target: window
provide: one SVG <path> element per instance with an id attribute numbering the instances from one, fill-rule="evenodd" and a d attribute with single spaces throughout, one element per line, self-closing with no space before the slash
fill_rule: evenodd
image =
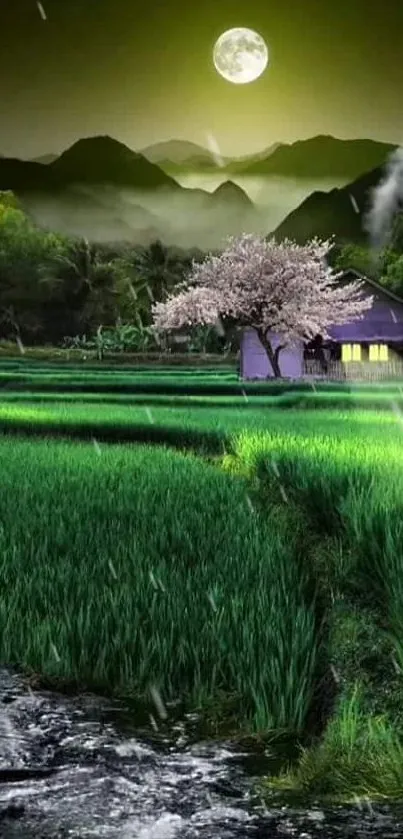
<path id="1" fill-rule="evenodd" d="M 369 361 L 388 361 L 388 345 L 382 344 L 374 344 L 369 346 Z"/>
<path id="2" fill-rule="evenodd" d="M 361 361 L 361 344 L 343 344 L 342 347 L 342 359 L 341 357 L 342 362 Z"/>

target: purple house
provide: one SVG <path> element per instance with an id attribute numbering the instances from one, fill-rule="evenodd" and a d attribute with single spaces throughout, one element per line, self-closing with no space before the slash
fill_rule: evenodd
<path id="1" fill-rule="evenodd" d="M 298 379 L 313 376 L 336 379 L 355 378 L 381 379 L 387 377 L 403 377 L 403 300 L 377 283 L 352 269 L 347 269 L 340 278 L 340 282 L 350 282 L 357 279 L 365 281 L 369 293 L 374 297 L 372 308 L 367 311 L 361 320 L 332 327 L 327 330 L 332 340 L 325 342 L 319 334 L 313 340 L 305 342 L 301 341 L 282 350 L 278 356 L 282 378 Z M 240 359 L 240 377 L 245 380 L 270 378 L 274 375 L 265 351 L 254 329 L 247 329 L 242 333 Z M 271 339 L 274 350 L 281 340 L 273 333 Z"/>

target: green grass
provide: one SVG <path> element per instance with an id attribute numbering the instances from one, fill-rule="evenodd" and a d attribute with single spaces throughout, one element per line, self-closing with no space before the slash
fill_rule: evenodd
<path id="1" fill-rule="evenodd" d="M 155 367 L 139 366 L 135 367 L 101 364 L 86 365 L 31 362 L 27 359 L 10 360 L 1 362 L 0 375 L 0 392 L 5 399 L 10 391 L 10 398 L 16 399 L 19 394 L 29 393 L 43 399 L 52 394 L 60 396 L 74 396 L 88 400 L 91 396 L 97 400 L 104 394 L 116 399 L 133 398 L 139 401 L 152 398 L 157 401 L 172 399 L 179 404 L 180 400 L 194 399 L 206 404 L 209 398 L 227 400 L 229 404 L 242 404 L 252 397 L 259 399 L 261 405 L 286 409 L 292 408 L 354 410 L 359 409 L 390 410 L 391 402 L 403 406 L 403 390 L 399 382 L 386 382 L 375 384 L 343 382 L 297 382 L 269 380 L 244 382 L 239 379 L 235 366 L 228 366 L 217 369 L 206 367 L 183 367 L 179 369 L 160 365 Z"/>
<path id="2" fill-rule="evenodd" d="M 87 403 L 94 402 L 102 404 L 138 404 L 180 406 L 196 405 L 209 408 L 213 407 L 242 408 L 250 407 L 288 410 L 292 408 L 308 411 L 315 409 L 319 411 L 334 409 L 341 411 L 372 410 L 389 412 L 403 408 L 403 397 L 388 391 L 378 395 L 364 392 L 360 393 L 320 393 L 312 392 L 304 393 L 288 392 L 275 396 L 268 394 L 248 394 L 243 388 L 237 392 L 215 394 L 209 392 L 209 388 L 202 386 L 199 394 L 194 387 L 182 390 L 179 394 L 174 390 L 170 392 L 163 386 L 163 394 L 153 387 L 147 392 L 142 386 L 137 393 L 135 388 L 123 392 L 106 386 L 102 392 L 97 389 L 95 383 L 93 392 L 87 392 L 80 387 L 70 392 L 53 388 L 43 391 L 39 388 L 30 391 L 31 384 L 22 390 L 13 390 L 14 382 L 11 386 L 0 390 L 1 402 L 59 402 L 70 403 L 74 402 Z"/>
<path id="3" fill-rule="evenodd" d="M 370 438 L 378 442 L 376 458 L 388 464 L 390 459 L 399 459 L 403 432 L 397 417 L 392 411 L 379 413 L 368 409 L 345 411 L 325 409 L 318 410 L 287 411 L 254 401 L 223 404 L 208 400 L 203 403 L 184 401 L 179 403 L 168 400 L 164 404 L 145 402 L 129 401 L 123 397 L 116 402 L 101 399 L 76 399 L 68 395 L 61 402 L 45 398 L 43 402 L 31 401 L 30 397 L 15 398 L 15 394 L 4 394 L 0 404 L 0 428 L 19 427 L 39 428 L 49 432 L 52 427 L 63 427 L 67 431 L 74 426 L 100 431 L 107 428 L 126 430 L 144 426 L 164 428 L 175 429 L 178 435 L 187 430 L 211 432 L 226 436 L 243 463 L 253 462 L 255 448 L 264 459 L 266 450 L 288 451 L 292 455 L 299 449 L 301 437 L 305 439 L 303 450 L 308 457 L 320 451 L 322 459 L 343 457 L 349 468 L 353 459 L 373 463 L 374 449 L 366 447 L 365 440 Z M 356 450 L 355 441 L 357 437 L 362 439 L 361 448 Z M 209 403 L 215 410 L 205 410 Z"/>
<path id="4" fill-rule="evenodd" d="M 403 798 L 402 756 L 403 726 L 403 430 L 399 412 L 402 402 L 399 386 L 363 387 L 315 386 L 263 383 L 245 390 L 233 372 L 89 371 L 28 370 L 24 365 L 20 392 L 13 369 L 2 379 L 0 411 L 0 659 L 38 673 L 52 681 L 144 699 L 154 683 L 165 699 L 184 699 L 187 708 L 215 709 L 219 718 L 230 707 L 233 727 L 246 732 L 298 732 L 304 745 L 299 763 L 266 786 L 343 799 L 362 794 Z M 338 700 L 334 708 L 319 695 L 332 666 L 339 675 Z M 319 716 L 319 705 L 326 708 L 324 736 L 309 743 L 311 720 Z M 155 444 L 163 442 L 184 450 L 190 443 L 200 455 L 179 453 Z M 79 436 L 111 441 L 107 445 L 72 441 Z M 150 445 L 127 445 L 128 439 Z"/>
<path id="5" fill-rule="evenodd" d="M 269 781 L 266 788 L 307 792 L 311 794 L 345 799 L 352 795 L 403 797 L 402 745 L 403 731 L 401 707 L 403 699 L 403 538 L 402 469 L 403 450 L 400 423 L 386 437 L 387 415 L 366 415 L 359 418 L 362 431 L 366 424 L 374 433 L 357 435 L 354 421 L 340 426 L 338 435 L 287 433 L 283 425 L 277 433 L 241 433 L 233 442 L 234 452 L 223 459 L 223 466 L 232 473 L 247 476 L 255 482 L 255 491 L 263 505 L 273 497 L 294 509 L 299 508 L 305 517 L 307 530 L 312 529 L 323 542 L 315 557 L 315 567 L 322 596 L 327 599 L 328 663 L 336 666 L 345 695 L 351 697 L 355 679 L 363 690 L 362 711 L 358 714 L 356 705 L 340 705 L 331 719 L 322 741 L 303 751 L 299 766 Z M 353 641 L 354 658 L 349 657 L 348 640 L 357 633 L 357 614 L 363 618 L 358 620 L 359 638 Z M 306 432 L 307 415 L 302 418 L 300 431 Z M 322 414 L 315 428 L 324 425 Z M 340 610 L 345 612 L 340 622 Z"/>
<path id="6" fill-rule="evenodd" d="M 336 717 L 331 720 L 322 741 L 310 749 L 302 749 L 297 770 L 284 770 L 277 778 L 266 782 L 266 789 L 306 794 L 336 801 L 345 802 L 367 797 L 373 800 L 392 799 L 401 799 L 403 787 L 403 744 L 384 716 L 369 716 L 363 712 L 360 705 L 359 688 L 357 683 L 349 696 L 343 696 Z"/>
<path id="7" fill-rule="evenodd" d="M 314 606 L 305 596 L 305 575 L 298 558 L 298 539 L 289 537 L 290 518 L 264 517 L 248 508 L 246 483 L 194 458 L 158 448 L 112 446 L 99 455 L 92 445 L 1 440 L 0 549 L 1 562 L 0 613 L 0 660 L 16 662 L 39 673 L 109 691 L 144 696 L 150 684 L 156 684 L 165 700 L 180 698 L 195 707 L 224 695 L 233 699 L 238 710 L 238 722 L 255 730 L 286 728 L 302 730 L 311 699 L 317 651 Z"/>

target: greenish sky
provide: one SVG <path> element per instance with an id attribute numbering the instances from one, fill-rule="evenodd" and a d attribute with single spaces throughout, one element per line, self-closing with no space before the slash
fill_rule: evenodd
<path id="1" fill-rule="evenodd" d="M 348 138 L 367 137 L 403 144 L 403 0 L 336 0 L 243 0 L 119 0 L 41 0 L 48 19 L 42 19 L 35 0 L 0 0 L 0 153 L 26 157 L 63 150 L 79 137 L 107 133 L 136 150 L 154 142 L 178 137 L 206 145 L 206 133 L 214 135 L 223 154 L 248 154 L 278 141 L 289 142 L 322 133 Z M 263 76 L 249 85 L 234 85 L 221 78 L 214 69 L 212 54 L 215 39 L 226 29 L 242 25 L 259 31 L 269 46 L 270 64 Z"/>

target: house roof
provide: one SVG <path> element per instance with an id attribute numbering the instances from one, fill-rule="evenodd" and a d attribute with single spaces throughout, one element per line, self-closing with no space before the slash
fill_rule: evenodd
<path id="1" fill-rule="evenodd" d="M 343 270 L 342 274 L 343 276 L 352 274 L 358 279 L 362 280 L 366 282 L 374 288 L 374 290 L 378 291 L 382 293 L 396 302 L 403 305 L 403 299 L 385 287 L 374 280 L 359 272 L 352 268 L 348 268 Z"/>

